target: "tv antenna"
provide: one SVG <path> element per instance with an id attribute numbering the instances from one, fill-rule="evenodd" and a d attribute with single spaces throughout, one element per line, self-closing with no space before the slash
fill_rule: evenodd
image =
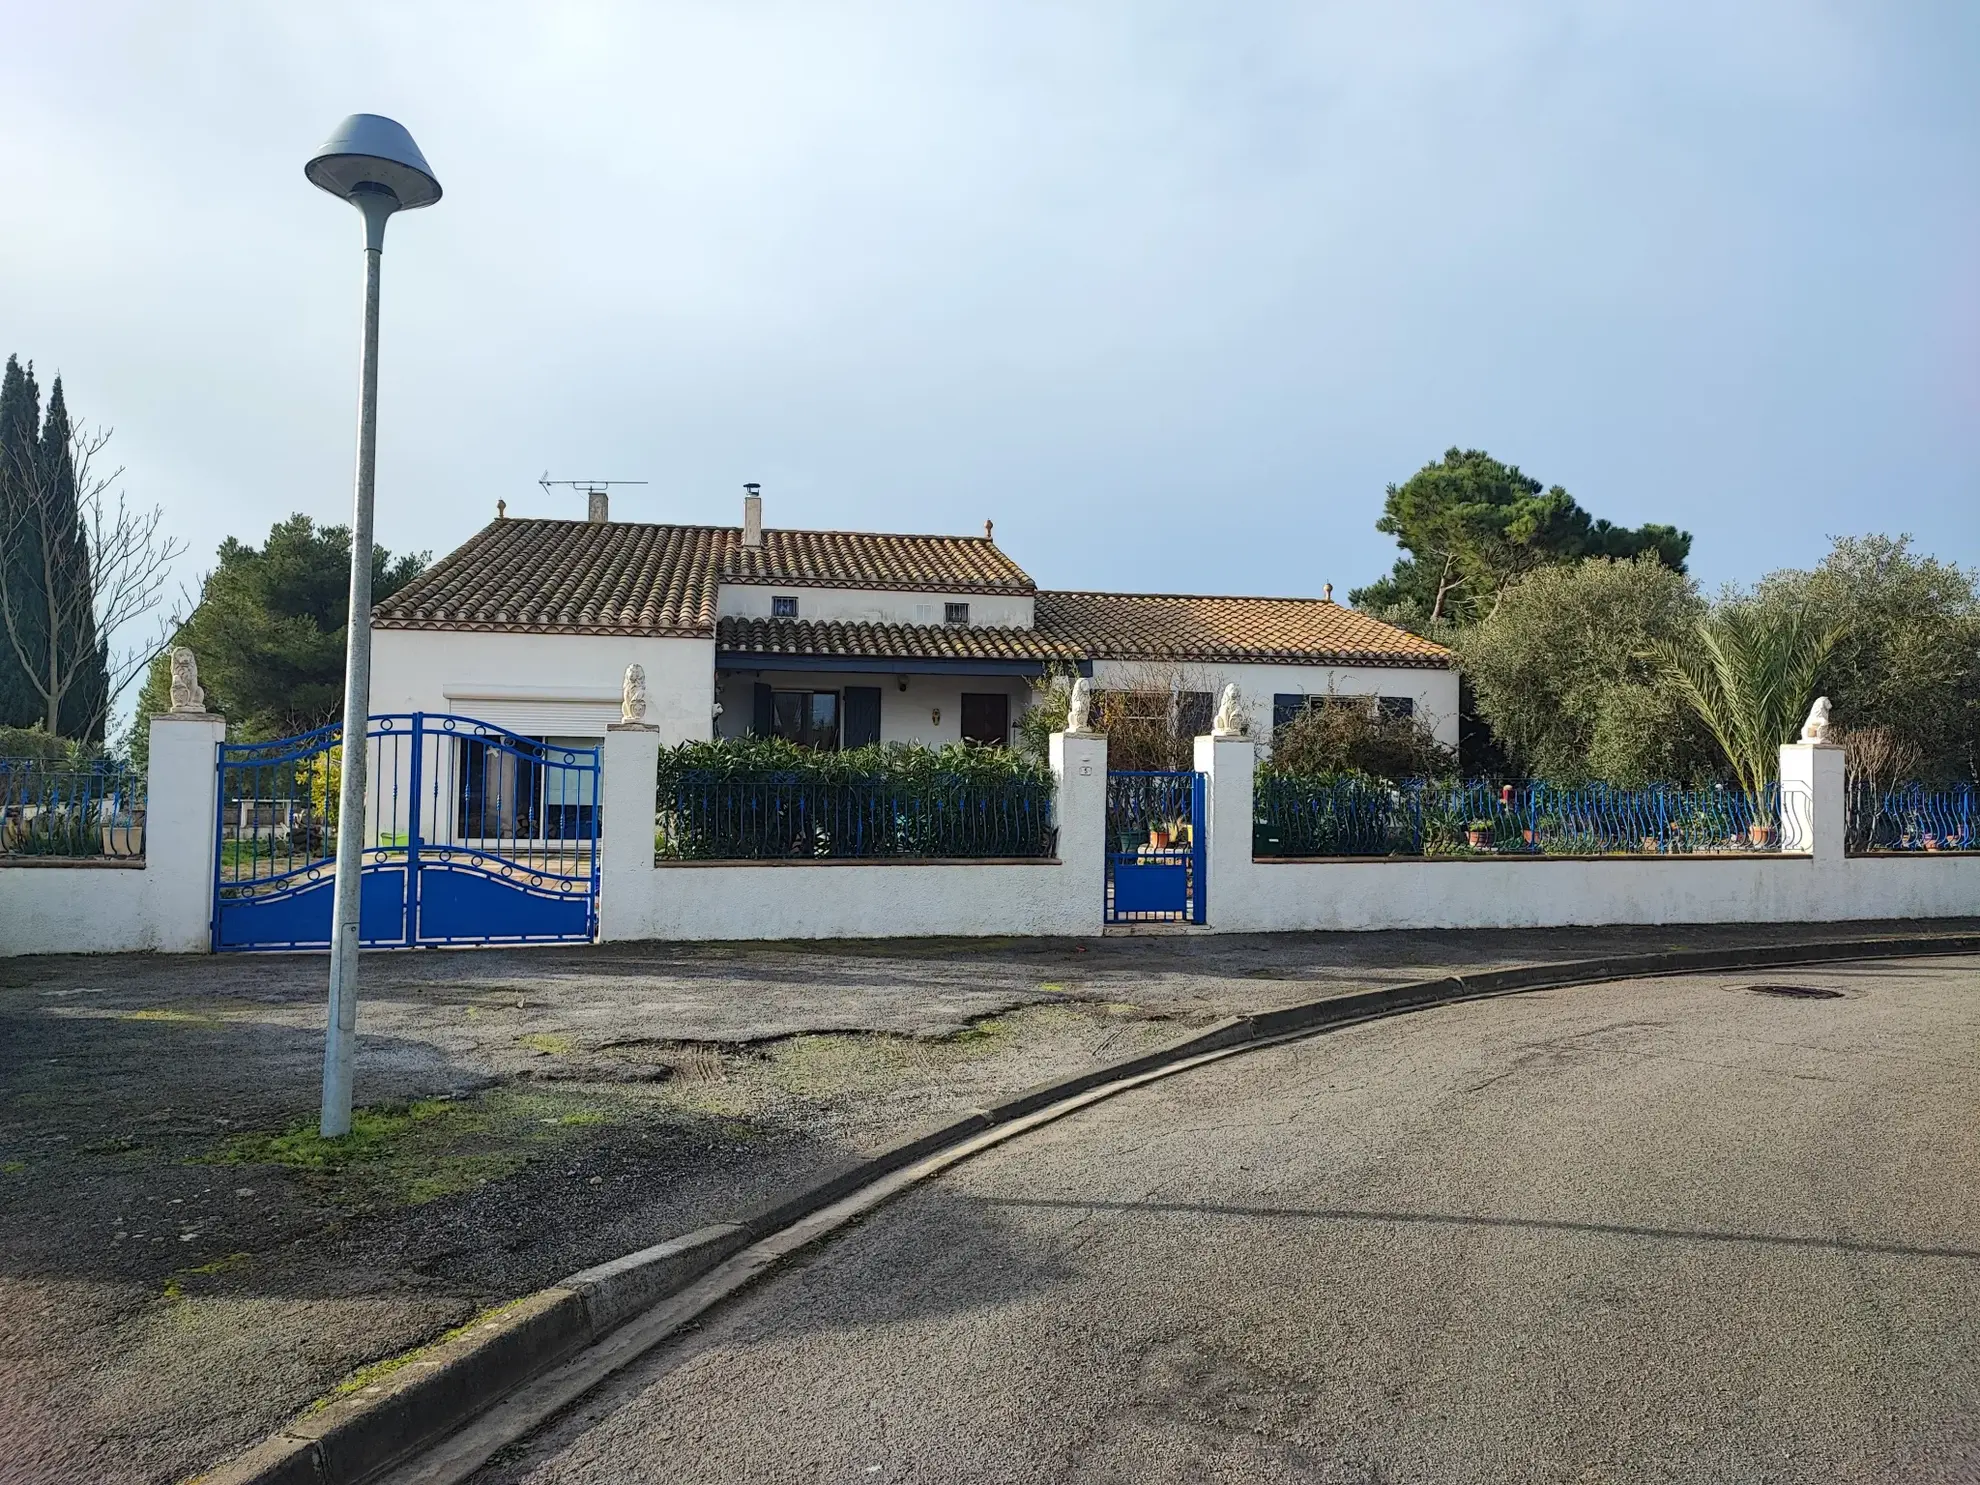
<path id="1" fill-rule="evenodd" d="M 589 493 L 603 493 L 616 486 L 647 485 L 649 481 L 639 480 L 551 480 L 547 469 L 537 483 L 547 494 L 555 487 L 567 487 Z"/>

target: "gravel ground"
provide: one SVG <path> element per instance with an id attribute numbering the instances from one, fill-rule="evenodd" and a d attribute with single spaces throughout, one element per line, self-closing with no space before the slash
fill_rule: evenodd
<path id="1" fill-rule="evenodd" d="M 1980 1476 L 1980 959 L 1592 986 L 1437 1009 L 1236 1058 L 1121 1096 L 983 1155 L 912 1192 L 705 1319 L 483 1470 L 476 1485 L 625 1485 L 629 1482 L 1528 1482 L 1955 1482 Z M 1824 999 L 1753 992 L 1755 979 L 1835 992 Z"/>
<path id="2" fill-rule="evenodd" d="M 929 1120 L 1000 1093 L 1158 1045 L 1221 1016 L 1467 967 L 1765 940 L 1780 930 L 1688 929 L 1524 933 L 1344 935 L 786 946 L 653 946 L 368 956 L 360 1030 L 360 1139 L 333 1151 L 309 1137 L 320 1067 L 325 963 L 320 957 L 60 957 L 0 961 L 0 1384 L 0 1480 L 174 1481 L 242 1447 L 369 1365 L 422 1343 L 486 1307 L 817 1178 Z"/>

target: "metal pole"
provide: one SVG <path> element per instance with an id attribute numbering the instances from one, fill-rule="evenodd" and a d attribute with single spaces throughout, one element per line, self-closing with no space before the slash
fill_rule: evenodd
<path id="1" fill-rule="evenodd" d="M 319 1132 L 325 1139 L 347 1135 L 351 1127 L 359 958 L 361 883 L 364 844 L 371 645 L 370 623 L 376 436 L 377 365 L 382 241 L 385 222 L 397 203 L 387 196 L 382 200 L 357 200 L 366 220 L 365 283 L 355 500 L 352 538 L 347 651 L 327 1030 Z"/>

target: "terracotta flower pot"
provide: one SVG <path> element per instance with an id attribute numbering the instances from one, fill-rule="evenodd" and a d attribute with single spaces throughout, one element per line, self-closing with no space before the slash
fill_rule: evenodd
<path id="1" fill-rule="evenodd" d="M 1755 823 L 1748 826 L 1748 837 L 1751 844 L 1756 847 L 1764 847 L 1772 844 L 1776 835 L 1776 826 Z"/>
<path id="2" fill-rule="evenodd" d="M 1484 850 L 1489 848 L 1491 844 L 1491 835 L 1489 831 L 1483 830 L 1467 830 L 1466 837 L 1468 846 L 1474 850 Z"/>

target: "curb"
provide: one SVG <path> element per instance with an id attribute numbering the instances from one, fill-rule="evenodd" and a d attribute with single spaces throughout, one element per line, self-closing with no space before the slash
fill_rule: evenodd
<path id="1" fill-rule="evenodd" d="M 187 1485 L 361 1485 L 471 1421 L 511 1391 L 600 1340 L 636 1315 L 677 1294 L 739 1251 L 820 1211 L 872 1183 L 982 1133 L 1109 1084 L 1154 1073 L 1209 1053 L 1336 1026 L 1479 998 L 1633 978 L 1855 960 L 1980 953 L 1980 934 L 1920 935 L 1876 939 L 1820 940 L 1797 944 L 1617 956 L 1481 972 L 1351 993 L 1218 1022 L 1175 1044 L 1031 1088 L 909 1137 L 809 1188 L 760 1204 L 737 1217 L 603 1263 L 492 1312 L 413 1356 L 387 1376 L 299 1416 L 268 1439 Z"/>

